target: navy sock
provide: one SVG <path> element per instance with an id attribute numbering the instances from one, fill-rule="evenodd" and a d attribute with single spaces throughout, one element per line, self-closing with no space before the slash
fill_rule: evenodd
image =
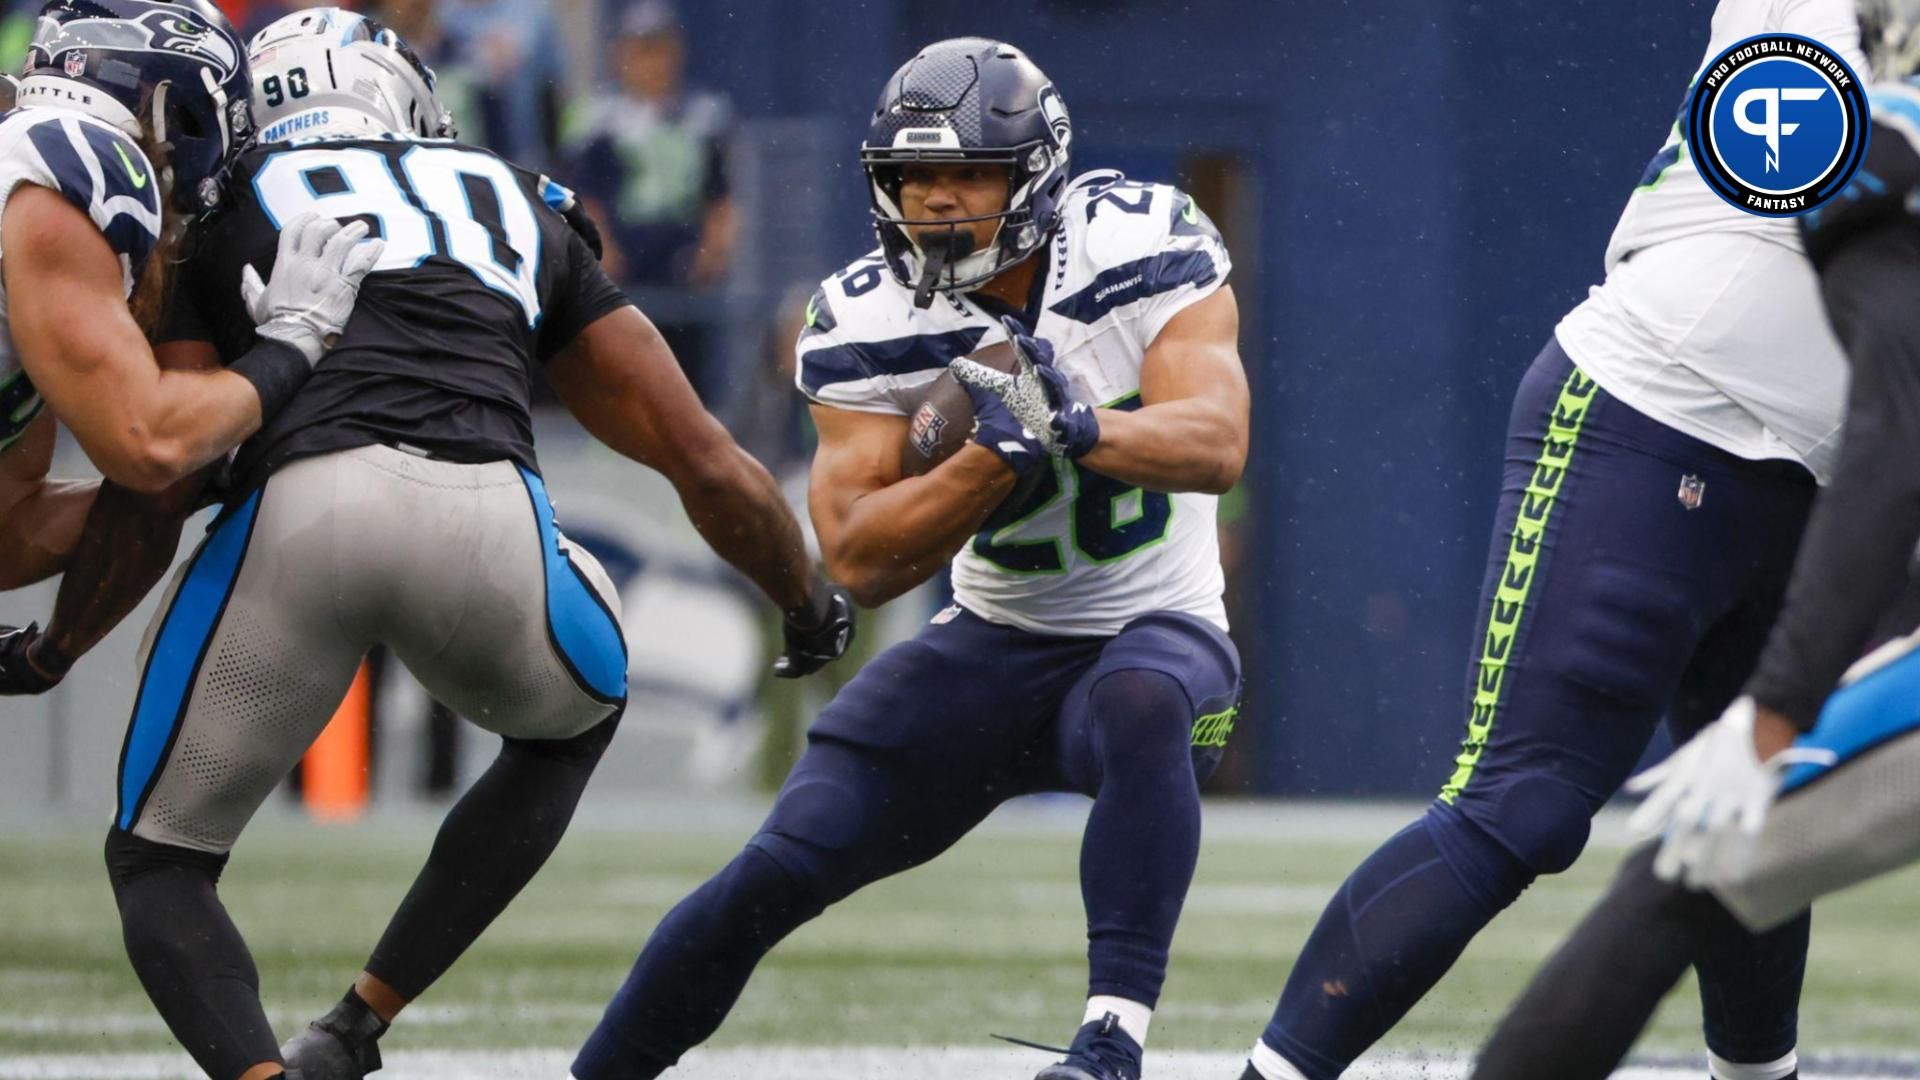
<path id="1" fill-rule="evenodd" d="M 1313 1080 L 1333 1080 L 1398 1022 L 1447 971 L 1474 936 L 1532 882 L 1532 872 L 1452 807 L 1435 803 L 1424 817 L 1396 834 L 1356 869 L 1333 897 L 1295 964 L 1263 1040 Z"/>
<path id="2" fill-rule="evenodd" d="M 709 1038 L 733 1006 L 758 962 L 775 944 L 823 909 L 812 893 L 763 851 L 750 844 L 721 872 L 681 902 L 660 922 L 571 1069 L 578 1080 L 651 1080 L 677 1062 L 682 1053 Z"/>
<path id="3" fill-rule="evenodd" d="M 1201 805 L 1190 749 L 1192 707 L 1179 683 L 1167 674 L 1147 670 L 1122 670 L 1104 676 L 1093 686 L 1088 704 L 1100 781 L 1084 835 L 1080 876 L 1089 929 L 1090 995 L 1111 995 L 1154 1006 L 1164 981 L 1171 941 L 1197 862 L 1201 828 Z"/>

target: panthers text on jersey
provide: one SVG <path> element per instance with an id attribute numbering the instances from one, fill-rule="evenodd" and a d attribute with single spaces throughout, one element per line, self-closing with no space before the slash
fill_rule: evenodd
<path id="1" fill-rule="evenodd" d="M 180 278 L 160 339 L 210 341 L 228 363 L 250 347 L 254 327 L 241 302 L 239 282 L 247 264 L 268 277 L 282 223 L 308 212 L 369 221 L 386 248 L 362 287 L 348 326 L 294 400 L 239 450 L 230 479 L 235 496 L 255 487 L 279 466 L 297 458 L 380 443 L 466 464 L 508 459 L 536 472 L 529 407 L 534 364 L 544 362 L 595 320 L 628 302 L 557 210 L 570 193 L 481 149 L 441 140 L 376 138 L 267 144 L 247 151 L 235 167 L 232 183 L 236 205 L 190 237 L 190 263 Z"/>
<path id="2" fill-rule="evenodd" d="M 1677 121 L 1668 139 L 1647 165 L 1613 233 L 1605 258 L 1606 279 L 1555 330 L 1560 343 L 1579 366 L 1613 396 L 1670 427 L 1745 458 L 1798 460 L 1824 482 L 1832 470 L 1844 406 L 1847 367 L 1821 310 L 1817 281 L 1803 257 L 1795 220 L 1750 214 L 1725 202 L 1705 186 Z M 1720 0 L 1713 16 L 1706 62 L 1742 39 L 1770 32 L 1794 33 L 1821 41 L 1867 79 L 1853 0 Z"/>
<path id="3" fill-rule="evenodd" d="M 984 618 L 1041 634 L 1112 635 L 1137 616 L 1154 611 L 1182 611 L 1226 628 L 1215 520 L 1217 496 L 1144 491 L 1061 458 L 1013 524 L 975 536 L 953 561 L 953 583 L 957 602 Z M 1129 181 L 1108 170 L 1076 178 L 1063 201 L 1061 224 L 1048 247 L 1032 256 L 1041 260 L 1036 335 L 1054 345 L 1056 363 L 1080 400 L 1113 409 L 1138 408 L 1143 354 L 1175 313 L 1220 289 L 1231 268 L 1217 229 L 1188 196 L 1170 186 Z M 908 403 L 954 359 L 1006 337 L 996 318 L 967 295 L 937 295 L 931 308 L 915 308 L 911 289 L 895 280 L 876 250 L 825 281 L 810 303 L 808 325 L 799 338 L 797 384 L 811 401 L 831 407 L 906 416 Z"/>
<path id="4" fill-rule="evenodd" d="M 37 107 L 14 111 L 0 121 L 0 212 L 16 186 L 29 182 L 57 191 L 98 226 L 121 262 L 124 292 L 130 295 L 147 258 L 156 245 L 163 225 L 155 170 L 135 141 L 113 126 L 82 113 L 57 108 Z M 0 282 L 0 450 L 17 440 L 42 410 L 43 403 L 21 366 L 6 321 L 7 308 L 4 284 Z"/>

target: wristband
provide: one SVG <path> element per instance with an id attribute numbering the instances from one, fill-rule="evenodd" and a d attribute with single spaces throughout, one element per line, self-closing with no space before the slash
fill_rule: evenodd
<path id="1" fill-rule="evenodd" d="M 257 336 L 254 346 L 228 368 L 246 379 L 254 386 L 260 398 L 263 424 L 290 402 L 312 372 L 314 366 L 298 348 L 274 338 Z"/>

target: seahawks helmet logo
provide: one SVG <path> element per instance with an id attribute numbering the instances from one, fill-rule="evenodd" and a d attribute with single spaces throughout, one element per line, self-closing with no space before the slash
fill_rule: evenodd
<path id="1" fill-rule="evenodd" d="M 1068 148 L 1072 138 L 1072 128 L 1065 104 L 1061 96 L 1052 84 L 1048 83 L 1039 90 L 1038 97 L 1038 106 L 1051 131 L 1053 140 L 1057 147 L 1063 150 Z"/>
<path id="2" fill-rule="evenodd" d="M 177 12 L 153 11 L 142 16 L 136 21 L 150 33 L 149 47 L 155 50 L 186 54 L 202 60 L 219 69 L 222 83 L 235 73 L 239 65 L 237 50 L 229 39 L 198 20 Z"/>

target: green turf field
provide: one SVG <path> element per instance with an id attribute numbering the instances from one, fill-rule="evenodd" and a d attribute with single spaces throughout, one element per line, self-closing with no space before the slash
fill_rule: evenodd
<path id="1" fill-rule="evenodd" d="M 990 1031 L 1064 1042 L 1079 1017 L 1085 977 L 1076 867 L 1079 807 L 1071 802 L 1003 815 L 938 862 L 854 897 L 776 950 L 715 1042 L 715 1047 L 890 1046 L 990 1048 Z M 580 823 L 543 874 L 474 951 L 399 1024 L 383 1045 L 409 1062 L 435 1051 L 549 1050 L 525 1075 L 547 1075 L 584 1036 L 662 911 L 729 858 L 753 820 L 753 808 L 730 804 L 710 820 L 666 808 L 595 809 Z M 1263 1026 L 1294 952 L 1332 888 L 1401 813 L 1306 806 L 1218 806 L 1153 1032 L 1153 1048 L 1242 1052 Z M 166 1054 L 172 1045 L 126 966 L 100 860 L 98 827 L 10 818 L 0 839 L 0 1075 L 85 1075 L 84 1070 L 31 1072 L 35 1059 Z M 425 853 L 435 818 L 414 812 L 341 827 L 266 819 L 243 840 L 222 890 L 256 954 L 273 1018 L 284 1033 L 326 1007 L 346 986 Z M 1920 1002 L 1920 879 L 1910 874 L 1846 896 L 1819 913 L 1803 1029 L 1804 1047 L 1878 1053 L 1920 1048 L 1915 1018 Z M 1471 948 L 1452 976 L 1395 1032 L 1390 1047 L 1443 1055 L 1470 1052 L 1549 947 L 1597 894 L 1619 851 L 1599 846 L 1572 873 L 1540 883 Z M 1688 988 L 1669 1000 L 1649 1046 L 1691 1052 L 1698 1012 Z M 116 1073 L 102 1065 L 99 1075 L 177 1076 L 155 1066 Z"/>

